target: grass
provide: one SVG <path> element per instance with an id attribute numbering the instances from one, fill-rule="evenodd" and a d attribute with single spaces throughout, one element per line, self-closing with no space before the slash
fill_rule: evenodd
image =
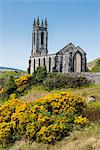
<path id="1" fill-rule="evenodd" d="M 27 93 L 23 96 L 20 97 L 21 100 L 28 101 L 37 99 L 42 97 L 50 93 L 42 87 L 44 86 L 33 86 L 32 89 L 29 90 L 28 93 Z"/>
<path id="2" fill-rule="evenodd" d="M 72 90 L 75 91 L 73 92 L 80 95 L 84 97 L 85 98 L 87 98 L 91 96 L 95 96 L 96 100 L 96 101 L 100 101 L 100 85 L 92 85 L 92 86 L 84 88 Z"/>
<path id="3" fill-rule="evenodd" d="M 10 76 L 16 76 L 14 77 L 19 76 L 25 74 L 25 72 L 21 72 L 13 71 L 1 71 L 0 74 L 0 80 L 2 78 L 6 78 Z"/>
<path id="4" fill-rule="evenodd" d="M 99 101 L 95 101 L 97 102 L 92 103 L 92 105 L 95 109 L 96 108 L 100 109 L 100 102 Z"/>
<path id="5" fill-rule="evenodd" d="M 70 91 L 76 93 L 74 94 L 78 94 L 82 96 L 87 99 L 89 96 L 94 95 L 96 98 L 96 103 L 98 104 L 94 104 L 99 106 L 100 105 L 99 100 L 100 102 L 100 85 L 92 85 L 92 86 L 84 88 L 85 87 L 81 88 L 71 89 L 72 88 L 68 89 L 56 89 L 49 92 L 50 91 L 45 90 L 43 86 L 33 86 L 33 87 L 32 89 L 28 91 L 29 92 L 20 98 L 21 99 L 22 99 L 26 101 L 34 100 L 44 96 L 50 93 L 55 93 L 63 91 Z"/>

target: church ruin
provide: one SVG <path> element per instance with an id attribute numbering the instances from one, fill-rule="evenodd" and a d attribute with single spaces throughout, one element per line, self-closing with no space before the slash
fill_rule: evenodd
<path id="1" fill-rule="evenodd" d="M 42 20 L 41 25 L 39 19 L 40 18 L 35 18 L 37 19 L 34 19 L 33 27 L 32 38 L 32 48 L 31 55 L 29 61 L 29 69 L 28 67 L 29 73 L 33 73 L 37 68 L 37 67 L 41 66 L 45 66 L 47 70 L 47 72 L 56 72 L 69 73 L 73 72 L 77 73 L 86 72 L 86 54 L 79 46 L 77 47 L 70 43 L 63 48 L 61 50 L 54 54 L 48 54 L 48 36 L 47 23 L 47 19 L 43 20 L 45 21 Z"/>

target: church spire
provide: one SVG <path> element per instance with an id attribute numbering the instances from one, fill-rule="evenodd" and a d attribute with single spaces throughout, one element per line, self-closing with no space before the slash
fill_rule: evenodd
<path id="1" fill-rule="evenodd" d="M 43 20 L 42 18 L 41 27 L 43 27 Z"/>
<path id="2" fill-rule="evenodd" d="M 34 18 L 33 28 L 37 27 L 36 26 L 36 19 Z"/>
<path id="3" fill-rule="evenodd" d="M 39 27 L 40 23 L 39 21 L 39 17 L 37 17 L 36 20 L 36 27 Z"/>
<path id="4" fill-rule="evenodd" d="M 47 27 L 47 18 L 45 18 L 44 23 L 44 27 L 48 28 Z"/>

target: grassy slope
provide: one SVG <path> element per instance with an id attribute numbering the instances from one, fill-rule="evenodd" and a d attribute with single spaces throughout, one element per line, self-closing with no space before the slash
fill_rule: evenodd
<path id="1" fill-rule="evenodd" d="M 100 72 L 100 58 L 98 58 L 93 61 L 88 63 L 88 69 L 93 72 Z"/>
<path id="2" fill-rule="evenodd" d="M 75 130 L 75 131 L 70 134 L 72 135 L 64 139 L 60 142 L 59 142 L 55 145 L 54 146 L 50 145 L 40 144 L 35 143 L 35 142 L 31 144 L 27 143 L 24 141 L 17 141 L 14 145 L 9 148 L 9 150 L 19 150 L 17 149 L 24 150 L 100 150 L 100 122 L 95 124 L 94 124 L 89 127 L 85 128 L 84 130 L 78 131 Z M 82 96 L 86 98 L 92 95 L 94 95 L 96 98 L 96 103 L 99 107 L 100 109 L 100 86 L 95 86 L 97 85 L 89 87 L 78 89 L 68 89 L 54 90 L 50 92 L 43 90 L 43 88 L 39 86 L 38 87 L 34 87 L 25 95 L 20 98 L 23 100 L 28 101 L 36 99 L 46 95 L 50 93 L 58 92 L 66 90 L 71 91 Z"/>
<path id="3" fill-rule="evenodd" d="M 29 89 L 28 93 L 21 97 L 20 99 L 27 101 L 34 100 L 44 96 L 50 93 L 54 93 L 62 91 L 71 91 L 82 96 L 86 98 L 92 95 L 94 95 L 95 96 L 97 101 L 99 101 L 100 99 L 100 85 L 95 85 L 85 88 L 77 89 L 79 88 L 75 89 L 60 89 L 59 91 L 59 89 L 51 91 L 52 92 L 48 92 L 47 90 L 43 89 L 43 87 L 41 86 L 33 87 L 30 91 Z"/>
<path id="4" fill-rule="evenodd" d="M 20 98 L 21 100 L 28 101 L 37 99 L 42 97 L 50 93 L 44 89 L 43 88 L 42 86 L 35 86 L 30 90 L 29 89 L 28 93 L 21 97 Z"/>
<path id="5" fill-rule="evenodd" d="M 12 76 L 16 76 L 14 77 L 22 75 L 26 72 L 21 72 L 9 71 L 0 71 L 0 80 L 2 78 L 6 78 Z"/>
<path id="6" fill-rule="evenodd" d="M 16 143 L 8 148 L 6 149 L 9 150 L 100 150 L 100 123 L 96 124 L 87 128 L 86 128 L 82 131 L 75 131 L 72 133 L 70 134 L 72 135 L 64 139 L 60 142 L 59 142 L 55 145 L 54 146 L 50 145 L 40 144 L 34 143 L 30 144 L 25 142 L 26 141 L 16 141 Z M 29 92 L 20 98 L 21 99 L 25 101 L 28 101 L 37 99 L 50 93 L 53 93 L 63 91 L 67 91 L 65 90 L 71 91 L 82 96 L 86 98 L 92 95 L 94 95 L 96 97 L 96 101 L 100 103 L 100 86 L 95 85 L 90 87 L 78 89 L 66 89 L 54 90 L 50 92 L 46 91 L 42 86 L 33 87 L 32 89 L 28 91 Z"/>

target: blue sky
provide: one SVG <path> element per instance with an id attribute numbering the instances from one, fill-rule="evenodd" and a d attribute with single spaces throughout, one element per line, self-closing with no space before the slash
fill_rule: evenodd
<path id="1" fill-rule="evenodd" d="M 28 60 L 31 53 L 32 41 L 32 26 L 34 18 L 34 17 L 39 16 L 40 20 L 46 17 L 48 21 L 48 47 L 49 53 L 55 53 L 66 45 L 71 42 L 75 45 L 78 46 L 78 45 L 86 51 L 88 61 L 90 61 L 98 57 L 100 57 L 100 0 L 0 0 L 0 66 L 5 66 L 18 68 L 23 69 L 27 69 L 28 65 Z"/>

